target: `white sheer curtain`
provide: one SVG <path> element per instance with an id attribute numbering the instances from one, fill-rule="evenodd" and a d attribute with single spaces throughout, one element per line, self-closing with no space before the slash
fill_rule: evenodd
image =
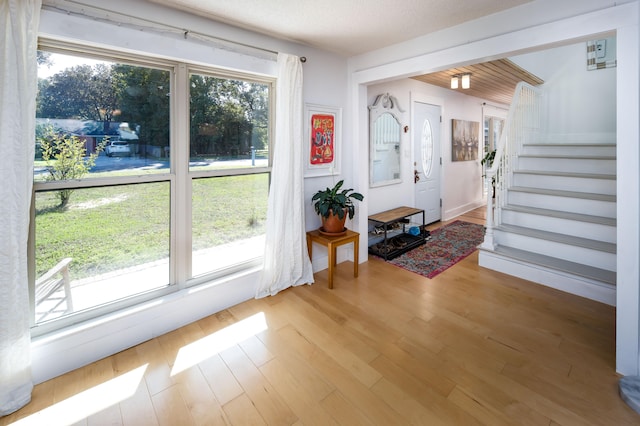
<path id="1" fill-rule="evenodd" d="M 2 53 L 0 66 L 0 179 L 0 257 L 0 417 L 17 410 L 30 401 L 32 388 L 30 344 L 30 310 L 27 272 L 27 243 L 30 205 L 33 179 L 33 163 L 35 144 L 35 104 L 37 85 L 36 49 L 41 0 L 0 0 L 0 46 Z"/>
<path id="2" fill-rule="evenodd" d="M 302 67 L 298 56 L 279 53 L 278 58 L 278 69 L 276 99 L 276 123 L 274 156 L 268 205 L 266 238 L 263 273 L 255 294 L 257 298 L 273 295 L 286 288 L 307 283 L 310 284 L 314 281 L 312 268 L 307 251 L 304 215 L 303 140 Z"/>

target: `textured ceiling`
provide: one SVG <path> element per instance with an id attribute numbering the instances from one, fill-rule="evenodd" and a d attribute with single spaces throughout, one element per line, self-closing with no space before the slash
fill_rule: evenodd
<path id="1" fill-rule="evenodd" d="M 315 0 L 147 0 L 149 1 L 276 37 L 286 39 L 348 56 L 360 54 L 411 39 L 527 3 L 532 0 Z"/>
<path id="2" fill-rule="evenodd" d="M 348 56 L 360 54 L 405 41 L 523 4 L 532 0 L 327 0 L 321 1 L 299 0 L 146 0 L 275 37 L 297 42 Z M 541 80 L 507 60 L 499 60 L 413 77 L 417 80 L 449 89 L 451 75 L 472 72 L 470 89 L 457 89 L 460 93 L 503 104 L 510 104 L 517 83 L 522 80 L 534 85 L 542 84 Z"/>

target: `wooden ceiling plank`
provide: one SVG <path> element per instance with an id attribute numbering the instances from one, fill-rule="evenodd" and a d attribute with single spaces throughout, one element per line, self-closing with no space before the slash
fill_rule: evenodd
<path id="1" fill-rule="evenodd" d="M 518 82 L 522 80 L 524 76 L 520 73 L 516 73 L 507 69 L 500 63 L 488 63 L 483 65 L 485 65 L 487 70 L 489 70 L 495 78 L 499 78 L 503 81 L 512 83 L 515 86 Z"/>
<path id="2" fill-rule="evenodd" d="M 459 93 L 484 99 L 489 101 L 507 104 L 511 102 L 516 84 L 521 81 L 525 81 L 530 84 L 535 85 L 543 83 L 541 79 L 523 69 L 508 59 L 501 59 L 484 63 L 449 69 L 434 73 L 412 77 L 416 80 L 443 88 L 450 89 L 450 78 L 456 74 L 471 73 L 471 89 L 456 89 Z"/>
<path id="3" fill-rule="evenodd" d="M 479 82 L 472 78 L 472 85 L 470 89 L 457 89 L 456 91 L 463 94 L 480 98 L 489 101 L 508 105 L 512 99 L 513 93 L 513 88 L 508 88 L 506 89 L 498 87 L 494 85 L 488 86 Z M 414 78 L 414 79 L 443 88 L 451 90 L 449 84 L 448 80 L 444 83 L 428 76 L 419 76 Z"/>
<path id="4" fill-rule="evenodd" d="M 527 77 L 533 82 L 529 84 L 536 85 L 544 84 L 544 80 L 524 69 L 519 66 L 510 60 L 508 59 L 503 59 L 503 62 L 508 65 L 511 69 L 516 70 L 522 74 L 527 76 Z"/>

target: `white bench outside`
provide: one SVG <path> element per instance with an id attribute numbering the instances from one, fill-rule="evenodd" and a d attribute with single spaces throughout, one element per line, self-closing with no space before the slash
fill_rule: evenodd
<path id="1" fill-rule="evenodd" d="M 64 291 L 65 296 L 53 309 L 57 308 L 61 304 L 63 300 L 66 300 L 66 313 L 73 311 L 73 304 L 70 284 L 69 265 L 73 258 L 65 258 L 47 272 L 41 277 L 36 280 L 35 287 L 35 304 L 37 306 L 48 298 L 62 287 Z"/>

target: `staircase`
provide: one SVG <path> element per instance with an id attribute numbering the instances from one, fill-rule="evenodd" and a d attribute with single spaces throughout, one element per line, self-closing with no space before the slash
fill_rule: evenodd
<path id="1" fill-rule="evenodd" d="M 531 134 L 517 146 L 505 150 L 510 158 L 506 165 L 497 166 L 495 171 L 501 183 L 495 202 L 489 200 L 491 219 L 487 221 L 487 235 L 480 249 L 479 262 L 481 266 L 496 270 L 611 305 L 616 304 L 616 147 L 613 140 L 602 143 L 540 143 L 532 141 L 544 139 L 540 134 Z"/>

